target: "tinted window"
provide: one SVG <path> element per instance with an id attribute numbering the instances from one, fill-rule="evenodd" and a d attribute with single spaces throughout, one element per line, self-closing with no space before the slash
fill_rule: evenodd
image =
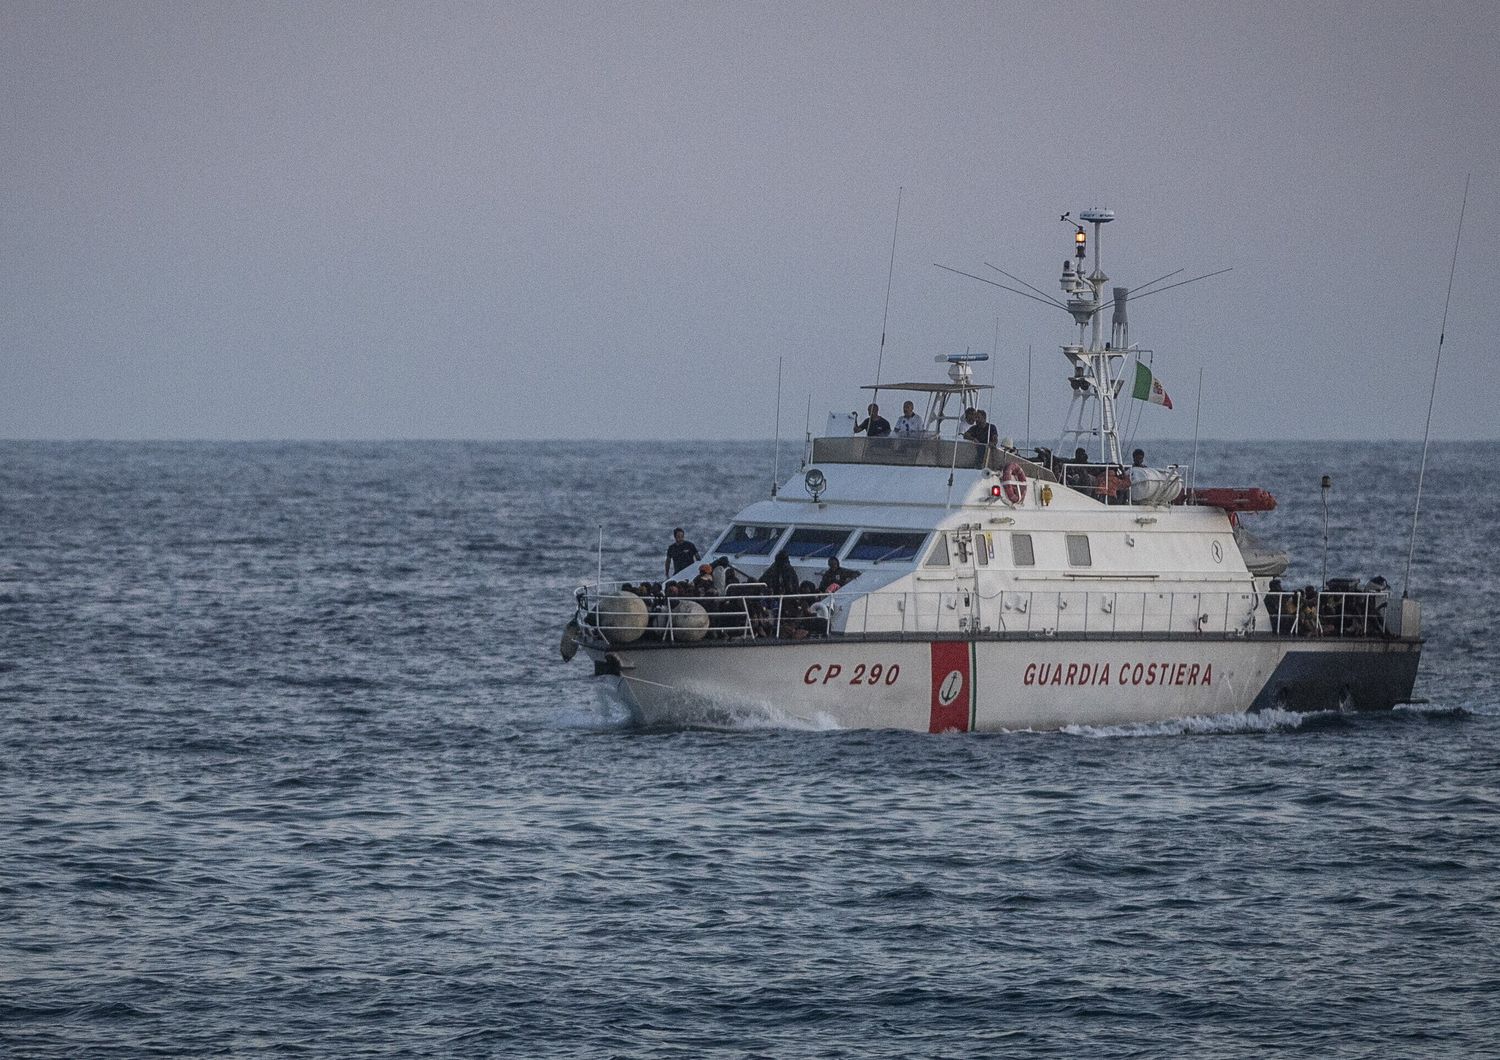
<path id="1" fill-rule="evenodd" d="M 851 535 L 849 530 L 804 527 L 795 529 L 783 548 L 784 552 L 791 558 L 826 558 L 837 554 Z"/>
<path id="2" fill-rule="evenodd" d="M 1013 561 L 1016 566 L 1033 566 L 1035 563 L 1032 538 L 1030 534 L 1014 533 L 1010 535 Z"/>
<path id="3" fill-rule="evenodd" d="M 768 555 L 786 527 L 737 524 L 732 526 L 729 532 L 717 547 L 716 551 L 727 554 L 739 556 L 748 556 Z"/>
<path id="4" fill-rule="evenodd" d="M 926 565 L 930 567 L 945 567 L 950 565 L 950 559 L 946 534 L 939 533 L 936 537 L 936 543 L 929 554 Z"/>
<path id="5" fill-rule="evenodd" d="M 888 561 L 911 561 L 920 551 L 927 537 L 926 532 L 866 531 L 860 535 L 847 559 L 873 563 Z"/>
<path id="6" fill-rule="evenodd" d="M 1091 566 L 1091 551 L 1087 535 L 1079 534 L 1067 534 L 1066 540 L 1069 564 L 1073 566 Z"/>

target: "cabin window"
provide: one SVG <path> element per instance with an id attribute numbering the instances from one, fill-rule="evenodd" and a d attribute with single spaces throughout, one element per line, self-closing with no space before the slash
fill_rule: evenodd
<path id="1" fill-rule="evenodd" d="M 928 556 L 925 566 L 932 567 L 946 567 L 951 564 L 946 534 L 938 533 L 936 537 L 935 543 Z"/>
<path id="2" fill-rule="evenodd" d="M 1013 562 L 1015 566 L 1034 566 L 1035 562 L 1032 538 L 1031 534 L 1013 533 L 1010 536 Z"/>
<path id="3" fill-rule="evenodd" d="M 980 533 L 975 535 L 974 543 L 975 547 L 975 557 L 979 566 L 988 566 L 992 551 L 992 542 L 989 534 Z"/>
<path id="4" fill-rule="evenodd" d="M 735 556 L 752 556 L 769 555 L 785 529 L 785 526 L 767 526 L 744 524 L 734 524 L 714 551 Z"/>
<path id="5" fill-rule="evenodd" d="M 844 529 L 831 529 L 811 527 L 801 527 L 794 530 L 782 551 L 793 559 L 813 559 L 830 557 L 839 553 L 851 535 L 851 531 Z"/>
<path id="6" fill-rule="evenodd" d="M 852 561 L 869 563 L 892 562 L 909 562 L 917 556 L 927 538 L 927 534 L 922 532 L 864 531 L 859 537 L 846 558 Z"/>
<path id="7" fill-rule="evenodd" d="M 1067 534 L 1066 539 L 1068 561 L 1071 566 L 1087 567 L 1092 565 L 1089 540 L 1086 534 Z"/>

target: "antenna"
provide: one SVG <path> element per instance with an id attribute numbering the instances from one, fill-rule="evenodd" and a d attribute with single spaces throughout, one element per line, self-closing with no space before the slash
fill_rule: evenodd
<path id="1" fill-rule="evenodd" d="M 1050 296 L 1032 285 L 989 262 L 984 262 L 986 266 L 1000 273 L 1015 282 L 1019 283 L 1042 298 L 1065 310 L 1067 306 L 1062 302 Z"/>
<path id="2" fill-rule="evenodd" d="M 1032 366 L 1033 350 L 1032 345 L 1028 344 L 1027 374 L 1026 425 L 1027 450 L 1032 449 L 1031 409 L 1032 387 Z"/>
<path id="3" fill-rule="evenodd" d="M 1131 296 L 1137 300 L 1167 291 L 1185 285 L 1233 271 L 1233 267 L 1228 267 L 1149 291 L 1138 289 L 1131 290 Z M 1108 303 L 1100 309 L 1114 303 Z"/>
<path id="4" fill-rule="evenodd" d="M 1332 487 L 1332 479 L 1330 475 L 1325 474 L 1321 477 L 1320 486 L 1322 498 L 1323 520 L 1322 582 L 1319 591 L 1326 590 L 1328 586 L 1327 573 L 1327 560 L 1329 536 L 1328 524 L 1329 518 L 1329 497 Z"/>
<path id="5" fill-rule="evenodd" d="M 1202 393 L 1204 368 L 1200 365 L 1198 381 L 1197 407 L 1195 414 L 1194 436 L 1191 462 L 1189 470 L 1189 484 L 1188 489 L 1190 497 L 1196 477 L 1197 457 Z"/>
<path id="6" fill-rule="evenodd" d="M 1045 297 L 1040 297 L 1007 286 L 991 279 L 938 263 L 934 263 L 935 267 L 991 285 L 1011 293 L 1051 306 L 1056 306 L 1055 300 Z"/>
<path id="7" fill-rule="evenodd" d="M 811 393 L 809 392 L 807 399 L 805 423 L 805 444 L 802 462 L 802 466 L 804 470 L 810 460 L 811 452 L 810 411 L 811 407 Z"/>
<path id="8" fill-rule="evenodd" d="M 998 314 L 995 319 L 994 339 L 992 357 L 991 393 L 990 397 L 991 405 L 989 411 L 992 416 L 996 412 L 993 403 L 998 375 L 998 355 L 1000 320 Z"/>
<path id="9" fill-rule="evenodd" d="M 1456 265 L 1471 173 L 1466 178 L 1446 293 L 1431 387 L 1414 508 L 1407 563 L 1401 598 L 1407 598 L 1413 559 L 1425 468 L 1427 461 L 1431 423 L 1448 312 Z"/>
<path id="10" fill-rule="evenodd" d="M 782 392 L 782 369 L 784 357 L 778 357 L 778 366 L 776 396 L 775 429 L 773 445 L 773 478 L 771 490 L 771 495 L 774 499 L 778 494 L 779 471 L 779 459 L 780 437 L 779 428 Z"/>
<path id="11" fill-rule="evenodd" d="M 899 219 L 903 187 L 898 186 L 898 196 L 888 269 L 888 279 L 882 319 L 882 332 L 877 363 L 877 372 L 872 400 L 878 401 L 880 379 L 884 348 L 886 341 L 886 331 L 890 294 L 892 284 L 897 236 L 899 229 Z"/>

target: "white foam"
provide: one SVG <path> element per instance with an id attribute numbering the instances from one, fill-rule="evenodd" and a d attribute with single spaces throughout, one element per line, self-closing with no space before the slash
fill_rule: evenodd
<path id="1" fill-rule="evenodd" d="M 764 700 L 725 696 L 721 691 L 690 683 L 682 686 L 672 703 L 656 713 L 655 722 L 688 727 L 732 731 L 778 730 L 805 731 L 834 731 L 842 728 L 833 717 L 822 711 L 814 711 L 804 714 L 784 705 Z"/>
<path id="2" fill-rule="evenodd" d="M 1255 713 L 1233 713 L 1207 716 L 1199 715 L 1153 722 L 1110 726 L 1069 725 L 1058 730 L 1064 734 L 1089 738 L 1124 738 L 1255 733 L 1294 730 L 1301 727 L 1310 715 L 1289 711 L 1272 709 Z"/>
<path id="3" fill-rule="evenodd" d="M 615 694 L 612 688 L 601 683 L 594 686 L 594 702 L 588 706 L 581 705 L 565 707 L 557 711 L 553 716 L 555 723 L 561 728 L 590 730 L 627 728 L 633 723 L 630 707 Z"/>
<path id="4" fill-rule="evenodd" d="M 1427 702 L 1399 704 L 1393 708 L 1397 712 L 1435 716 L 1442 716 L 1470 714 L 1491 717 L 1500 716 L 1500 703 L 1440 704 Z"/>

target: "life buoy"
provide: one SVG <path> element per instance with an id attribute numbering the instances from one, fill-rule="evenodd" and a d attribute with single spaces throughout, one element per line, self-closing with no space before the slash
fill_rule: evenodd
<path id="1" fill-rule="evenodd" d="M 1018 463 L 1010 462 L 1004 469 L 1001 476 L 1003 492 L 1007 501 L 1012 505 L 1019 505 L 1024 501 L 1027 490 L 1027 477 Z"/>

